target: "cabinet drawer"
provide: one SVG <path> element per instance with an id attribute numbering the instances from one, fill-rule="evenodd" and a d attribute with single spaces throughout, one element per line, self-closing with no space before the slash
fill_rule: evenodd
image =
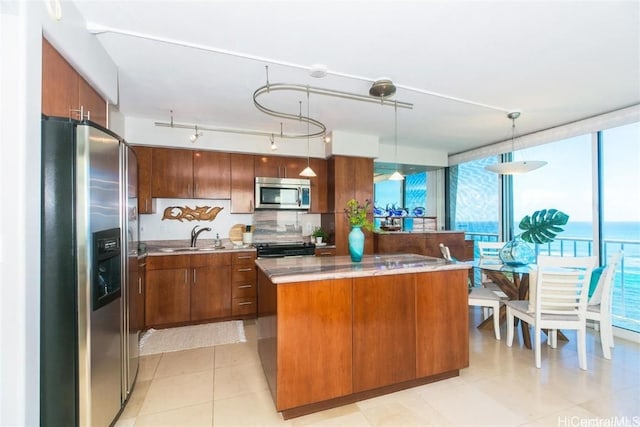
<path id="1" fill-rule="evenodd" d="M 245 315 L 256 315 L 256 298 L 233 298 L 232 301 L 232 316 Z"/>
<path id="2" fill-rule="evenodd" d="M 230 254 L 226 253 L 220 254 L 199 254 L 191 255 L 190 262 L 190 267 L 205 267 L 226 266 L 231 265 L 231 261 Z"/>
<path id="3" fill-rule="evenodd" d="M 246 282 L 250 283 L 255 284 L 256 278 L 256 271 L 255 266 L 251 265 L 245 266 L 241 265 L 239 266 L 234 266 L 232 270 L 232 283 L 236 284 L 237 283 L 246 283 Z"/>
<path id="4" fill-rule="evenodd" d="M 170 255 L 166 256 L 147 256 L 147 269 L 150 270 L 168 269 L 183 268 L 189 268 L 189 255 Z"/>
<path id="5" fill-rule="evenodd" d="M 256 288 L 255 281 L 251 282 L 246 282 L 236 283 L 232 284 L 232 298 L 239 298 L 256 297 Z"/>
<path id="6" fill-rule="evenodd" d="M 334 248 L 316 248 L 315 251 L 315 256 L 335 256 L 336 254 L 336 249 Z"/>
<path id="7" fill-rule="evenodd" d="M 245 264 L 254 265 L 254 262 L 256 258 L 256 253 L 254 252 L 239 252 L 235 253 L 232 253 L 232 264 L 234 265 Z"/>

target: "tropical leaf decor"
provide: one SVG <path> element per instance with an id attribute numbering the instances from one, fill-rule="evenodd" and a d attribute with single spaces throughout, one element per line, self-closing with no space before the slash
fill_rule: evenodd
<path id="1" fill-rule="evenodd" d="M 520 221 L 519 228 L 525 231 L 519 236 L 526 242 L 538 244 L 550 243 L 555 239 L 556 235 L 565 230 L 561 227 L 567 224 L 569 217 L 568 215 L 556 209 L 542 209 L 534 212 L 531 216 L 527 215 Z"/>

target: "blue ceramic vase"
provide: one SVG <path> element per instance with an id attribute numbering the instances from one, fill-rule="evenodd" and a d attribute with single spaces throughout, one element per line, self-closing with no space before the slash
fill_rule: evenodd
<path id="1" fill-rule="evenodd" d="M 364 251 L 364 241 L 365 237 L 362 231 L 360 226 L 353 226 L 348 236 L 348 243 L 349 251 L 351 258 L 352 262 L 360 262 L 362 259 Z"/>
<path id="2" fill-rule="evenodd" d="M 536 260 L 536 256 L 534 248 L 530 244 L 525 241 L 518 235 L 508 242 L 505 245 L 499 252 L 499 256 L 504 264 L 517 266 L 522 265 L 533 264 Z"/>

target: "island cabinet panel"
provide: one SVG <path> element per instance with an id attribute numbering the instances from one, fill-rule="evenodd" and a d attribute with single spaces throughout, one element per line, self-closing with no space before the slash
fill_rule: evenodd
<path id="1" fill-rule="evenodd" d="M 354 392 L 369 390 L 414 379 L 416 375 L 415 366 L 416 342 L 415 275 L 411 274 L 404 274 L 395 276 L 375 276 L 353 279 L 353 352 L 353 386 Z"/>
<path id="2" fill-rule="evenodd" d="M 254 190 L 255 186 L 254 163 L 254 156 L 249 154 L 242 154 L 232 153 L 230 156 L 231 171 L 230 198 L 231 196 L 230 209 L 230 213 L 253 213 L 254 209 Z"/>
<path id="3" fill-rule="evenodd" d="M 461 310 L 467 303 L 468 296 L 467 279 L 467 270 L 454 270 L 445 272 L 421 273 L 417 275 L 416 290 L 417 323 L 416 340 L 417 345 L 416 368 L 418 378 L 456 370 L 469 366 L 469 353 L 468 310 Z"/>
<path id="4" fill-rule="evenodd" d="M 352 279 L 337 279 L 335 280 L 315 281 L 277 286 L 277 386 L 276 407 L 278 411 L 352 394 Z"/>

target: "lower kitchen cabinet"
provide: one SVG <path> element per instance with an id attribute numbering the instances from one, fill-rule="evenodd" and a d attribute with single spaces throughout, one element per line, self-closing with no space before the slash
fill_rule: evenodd
<path id="1" fill-rule="evenodd" d="M 145 327 L 163 327 L 175 325 L 234 318 L 250 318 L 256 316 L 256 288 L 255 251 L 229 253 L 155 256 L 147 256 L 145 296 L 144 303 Z"/>
<path id="2" fill-rule="evenodd" d="M 229 254 L 204 254 L 200 255 L 192 255 L 190 260 L 191 272 L 191 321 L 198 321 L 217 318 L 229 317 L 231 314 L 231 289 L 229 285 L 230 281 L 230 258 Z"/>
<path id="3" fill-rule="evenodd" d="M 229 253 L 221 254 L 174 255 L 166 256 L 148 256 L 147 261 L 145 300 L 145 324 L 147 328 L 157 326 L 163 327 L 178 324 L 196 323 L 202 321 L 229 318 L 231 314 L 231 257 Z"/>
<path id="4" fill-rule="evenodd" d="M 168 256 L 164 257 L 148 257 L 145 296 L 145 327 L 151 327 L 186 322 L 190 320 L 190 296 L 189 273 L 189 256 Z"/>
<path id="5" fill-rule="evenodd" d="M 231 290 L 232 295 L 231 306 L 231 313 L 233 317 L 255 317 L 257 305 L 256 302 L 256 271 L 255 262 L 256 256 L 255 252 L 239 252 L 232 255 L 232 267 Z"/>

